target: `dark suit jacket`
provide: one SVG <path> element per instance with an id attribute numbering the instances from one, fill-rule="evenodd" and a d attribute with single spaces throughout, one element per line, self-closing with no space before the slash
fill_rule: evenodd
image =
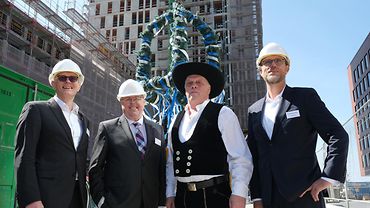
<path id="1" fill-rule="evenodd" d="M 163 130 L 161 126 L 144 118 L 147 138 L 147 148 L 144 159 L 142 160 L 133 135 L 130 130 L 128 122 L 124 116 L 106 121 L 100 123 L 98 133 L 96 137 L 89 171 L 90 187 L 90 192 L 96 205 L 104 195 L 105 201 L 102 207 L 107 207 L 118 208 L 122 207 L 127 208 L 140 208 L 143 201 L 143 207 L 148 208 L 153 208 L 165 203 L 165 145 Z"/>
<path id="2" fill-rule="evenodd" d="M 71 131 L 61 109 L 53 98 L 48 101 L 38 101 L 26 103 L 20 116 L 16 129 L 15 167 L 15 171 L 17 183 L 17 198 L 19 206 L 23 207 L 32 202 L 41 200 L 46 208 L 64 208 L 68 207 L 71 201 L 75 186 L 75 182 L 76 172 L 78 172 L 81 194 L 84 205 L 86 204 L 86 190 L 85 186 L 86 180 L 86 162 L 88 142 L 88 137 L 87 133 L 88 125 L 88 121 L 86 117 L 79 112 L 79 116 L 82 121 L 83 134 L 76 152 L 74 146 Z"/>
<path id="3" fill-rule="evenodd" d="M 257 198 L 262 198 L 264 204 L 269 204 L 271 199 L 272 178 L 280 192 L 288 201 L 293 201 L 311 185 L 316 180 L 321 177 L 325 177 L 344 182 L 346 173 L 346 164 L 348 148 L 348 135 L 341 125 L 325 106 L 314 89 L 308 88 L 291 88 L 287 85 L 282 95 L 283 99 L 279 110 L 277 114 L 271 140 L 268 137 L 262 125 L 263 112 L 265 101 L 264 97 L 251 106 L 248 111 L 248 136 L 247 141 L 253 157 L 254 169 L 250 185 L 252 199 Z M 327 145 L 328 143 L 327 155 L 323 171 L 321 172 L 316 156 L 315 151 L 318 133 Z"/>

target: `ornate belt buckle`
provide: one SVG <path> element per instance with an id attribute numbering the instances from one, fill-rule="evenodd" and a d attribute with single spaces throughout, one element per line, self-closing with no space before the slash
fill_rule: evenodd
<path id="1" fill-rule="evenodd" d="M 187 183 L 188 190 L 191 191 L 197 191 L 196 186 L 196 184 L 194 183 Z"/>

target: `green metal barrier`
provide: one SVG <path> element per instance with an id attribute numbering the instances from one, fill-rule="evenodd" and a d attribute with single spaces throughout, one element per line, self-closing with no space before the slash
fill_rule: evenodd
<path id="1" fill-rule="evenodd" d="M 24 104 L 28 101 L 35 100 L 46 100 L 54 95 L 54 91 L 52 88 L 19 74 L 1 65 L 0 66 L 0 208 L 11 208 L 15 207 L 15 186 L 14 165 L 15 133 L 17 120 Z"/>

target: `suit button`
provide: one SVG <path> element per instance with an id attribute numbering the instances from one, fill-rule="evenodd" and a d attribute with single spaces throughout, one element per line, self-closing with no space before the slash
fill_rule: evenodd
<path id="1" fill-rule="evenodd" d="M 176 161 L 180 161 L 180 157 L 176 157 Z"/>
<path id="2" fill-rule="evenodd" d="M 190 173 L 190 169 L 186 169 L 186 173 Z"/>
<path id="3" fill-rule="evenodd" d="M 177 170 L 176 168 L 175 173 L 178 174 L 179 172 L 178 168 Z"/>

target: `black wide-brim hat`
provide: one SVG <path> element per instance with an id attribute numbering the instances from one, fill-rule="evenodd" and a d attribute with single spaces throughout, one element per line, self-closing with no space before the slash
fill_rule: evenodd
<path id="1" fill-rule="evenodd" d="M 185 94 L 185 82 L 186 78 L 190 75 L 200 75 L 207 79 L 207 80 L 211 86 L 210 96 L 208 97 L 213 98 L 217 96 L 221 93 L 224 88 L 224 77 L 222 72 L 217 68 L 205 63 L 189 62 L 191 63 L 186 63 L 178 65 L 174 68 L 172 76 L 175 85 L 178 90 L 184 94 Z"/>

